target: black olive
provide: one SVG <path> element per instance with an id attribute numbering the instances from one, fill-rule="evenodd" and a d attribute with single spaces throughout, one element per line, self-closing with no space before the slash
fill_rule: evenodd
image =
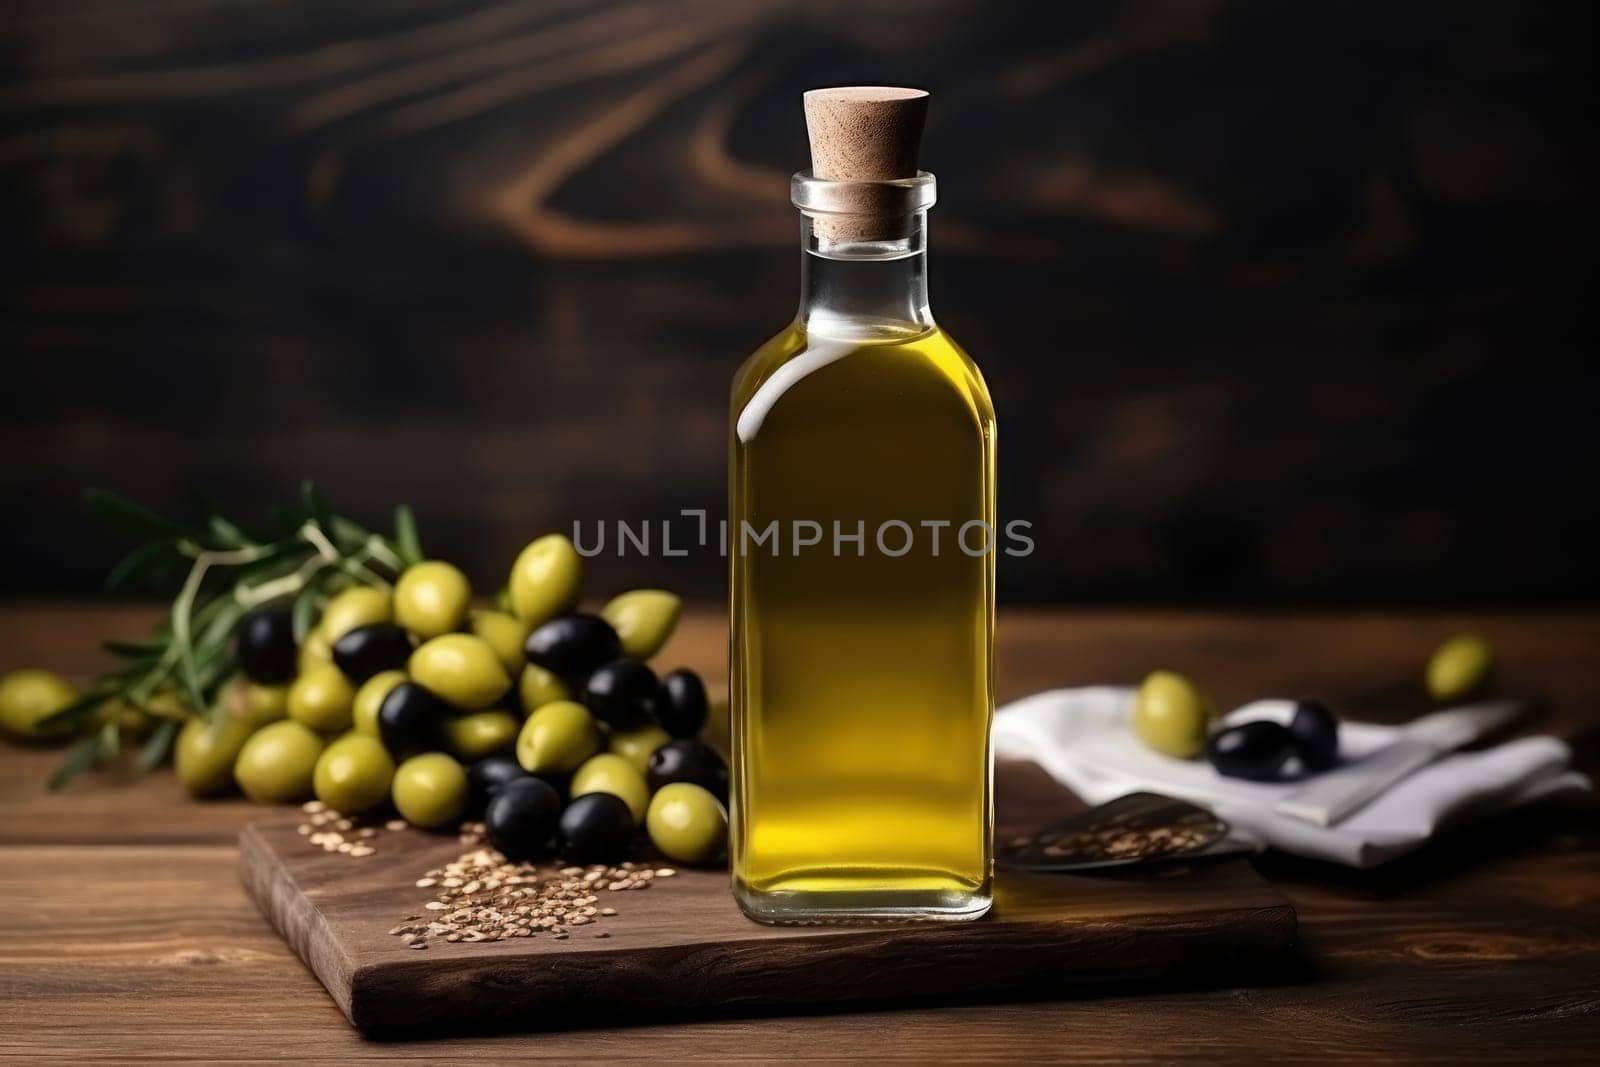
<path id="1" fill-rule="evenodd" d="M 1284 725 L 1269 721 L 1251 721 L 1220 731 L 1207 742 L 1206 753 L 1212 765 L 1223 776 L 1270 782 L 1278 777 L 1284 764 L 1294 753 L 1293 737 Z"/>
<path id="2" fill-rule="evenodd" d="M 285 606 L 271 605 L 257 610 L 245 617 L 237 630 L 236 651 L 241 671 L 252 681 L 262 685 L 278 685 L 292 680 L 297 670 L 297 652 L 290 609 Z"/>
<path id="3" fill-rule="evenodd" d="M 547 854 L 561 814 L 561 798 L 554 788 L 542 779 L 524 774 L 525 776 L 503 783 L 490 799 L 485 813 L 485 822 L 490 842 L 510 860 L 533 859 Z"/>
<path id="4" fill-rule="evenodd" d="M 473 812 L 483 812 L 489 800 L 505 783 L 529 776 L 512 755 L 496 754 L 482 758 L 469 766 L 467 772 L 470 794 L 470 807 Z"/>
<path id="5" fill-rule="evenodd" d="M 448 704 L 429 690 L 414 682 L 406 681 L 395 685 L 383 700 L 377 715 L 381 739 L 392 754 L 403 755 L 437 745 L 442 721 L 453 712 Z"/>
<path id="6" fill-rule="evenodd" d="M 351 629 L 332 644 L 332 656 L 334 663 L 347 678 L 358 684 L 386 670 L 404 669 L 413 650 L 411 638 L 403 628 L 391 623 L 377 623 Z"/>
<path id="7" fill-rule="evenodd" d="M 582 695 L 583 702 L 598 720 L 617 730 L 633 730 L 647 725 L 654 719 L 659 684 L 654 673 L 642 663 L 629 659 L 619 659 L 596 668 L 588 679 Z"/>
<path id="8" fill-rule="evenodd" d="M 1298 756 L 1308 771 L 1322 771 L 1332 768 L 1338 761 L 1338 720 L 1323 704 L 1307 701 L 1297 703 L 1288 725 Z"/>
<path id="9" fill-rule="evenodd" d="M 610 793 L 596 792 L 575 797 L 560 816 L 559 825 L 561 840 L 560 855 L 570 862 L 580 864 L 617 862 L 624 858 L 634 837 L 635 825 L 631 810 L 622 799 Z"/>
<path id="10" fill-rule="evenodd" d="M 690 739 L 676 739 L 657 748 L 650 758 L 648 769 L 648 782 L 652 792 L 669 783 L 686 782 L 700 786 L 725 802 L 728 795 L 728 769 L 716 751 L 699 741 Z"/>
<path id="11" fill-rule="evenodd" d="M 575 613 L 553 619 L 534 629 L 525 642 L 525 652 L 530 662 L 568 680 L 582 679 L 601 665 L 621 656 L 621 642 L 616 632 L 608 622 L 595 615 Z"/>
<path id="12" fill-rule="evenodd" d="M 708 709 L 708 700 L 704 684 L 696 673 L 686 668 L 680 668 L 664 676 L 657 702 L 656 714 L 662 726 L 674 737 L 691 738 L 697 735 L 706 721 Z"/>

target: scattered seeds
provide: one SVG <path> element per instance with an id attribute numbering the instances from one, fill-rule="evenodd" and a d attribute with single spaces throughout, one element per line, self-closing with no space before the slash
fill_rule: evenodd
<path id="1" fill-rule="evenodd" d="M 374 855 L 377 849 L 370 844 L 362 843 L 376 836 L 378 831 L 373 826 L 364 826 L 317 801 L 309 801 L 301 807 L 309 816 L 308 822 L 299 824 L 295 831 L 311 845 L 330 853 L 336 853 L 359 858 Z M 404 827 L 403 821 L 394 820 Z"/>
<path id="2" fill-rule="evenodd" d="M 595 892 L 604 886 L 609 892 L 648 889 L 655 872 L 630 862 L 619 866 L 566 867 L 543 871 L 531 864 L 508 862 L 500 852 L 477 845 L 444 866 L 427 871 L 415 881 L 416 888 L 432 890 L 435 897 L 421 906 L 434 920 L 420 925 L 408 920 L 390 933 L 416 940 L 471 944 L 489 943 L 547 933 L 555 940 L 570 939 L 569 928 L 598 923 L 617 914 L 617 908 L 597 908 Z"/>

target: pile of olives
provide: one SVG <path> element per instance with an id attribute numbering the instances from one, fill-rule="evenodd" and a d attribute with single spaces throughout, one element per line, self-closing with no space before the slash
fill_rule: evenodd
<path id="1" fill-rule="evenodd" d="M 695 672 L 678 668 L 660 679 L 648 664 L 676 628 L 681 606 L 676 595 L 655 589 L 624 592 L 593 615 L 576 611 L 583 563 L 568 538 L 552 534 L 534 541 L 520 554 L 494 608 L 474 608 L 472 588 L 462 571 L 444 561 L 420 562 L 401 573 L 392 590 L 359 584 L 332 596 L 304 640 L 296 642 L 290 608 L 275 604 L 254 611 L 237 629 L 239 676 L 225 686 L 219 716 L 189 719 L 178 737 L 174 758 L 178 776 L 196 796 L 237 788 L 259 803 L 290 803 L 314 797 L 344 815 L 360 815 L 391 805 L 409 824 L 442 829 L 469 817 L 484 819 L 492 843 L 516 860 L 558 856 L 578 864 L 623 860 L 644 830 L 659 851 L 682 864 L 713 863 L 725 853 L 728 772 L 718 752 L 697 739 L 710 708 L 706 688 Z"/>

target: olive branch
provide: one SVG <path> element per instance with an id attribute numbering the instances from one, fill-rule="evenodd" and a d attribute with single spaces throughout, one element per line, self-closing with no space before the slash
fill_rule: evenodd
<path id="1" fill-rule="evenodd" d="M 208 508 L 203 520 L 192 525 L 171 520 L 108 490 L 88 489 L 82 501 L 91 515 L 141 540 L 108 574 L 105 585 L 107 592 L 125 592 L 139 585 L 169 588 L 180 572 L 184 576 L 162 622 L 144 642 L 107 642 L 102 646 L 121 663 L 92 681 L 82 697 L 43 720 L 39 726 L 91 732 L 69 751 L 47 784 L 55 792 L 85 770 L 113 760 L 122 749 L 122 723 L 100 711 L 118 700 L 162 719 L 143 747 L 137 765 L 145 772 L 166 762 L 183 720 L 152 704 L 158 694 L 177 692 L 190 715 L 215 716 L 218 690 L 237 668 L 232 637 L 243 618 L 256 608 L 276 601 L 291 600 L 295 639 L 302 642 L 330 596 L 353 583 L 389 589 L 395 576 L 423 558 L 414 516 L 407 505 L 395 509 L 393 537 L 382 536 L 331 510 L 310 479 L 303 482 L 297 503 L 281 511 L 266 530 L 253 532 Z"/>

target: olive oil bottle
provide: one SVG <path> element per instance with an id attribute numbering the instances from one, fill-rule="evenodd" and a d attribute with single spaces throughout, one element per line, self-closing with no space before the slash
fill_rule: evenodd
<path id="1" fill-rule="evenodd" d="M 731 570 L 733 773 L 731 855 L 735 897 L 749 916 L 767 922 L 812 922 L 877 917 L 976 918 L 991 905 L 991 723 L 993 707 L 994 414 L 976 365 L 931 318 L 926 285 L 926 212 L 935 200 L 934 176 L 915 169 L 927 94 L 911 90 L 863 88 L 806 93 L 814 171 L 795 175 L 791 193 L 803 217 L 802 300 L 796 321 L 753 354 L 736 374 L 732 392 L 729 551 Z"/>

